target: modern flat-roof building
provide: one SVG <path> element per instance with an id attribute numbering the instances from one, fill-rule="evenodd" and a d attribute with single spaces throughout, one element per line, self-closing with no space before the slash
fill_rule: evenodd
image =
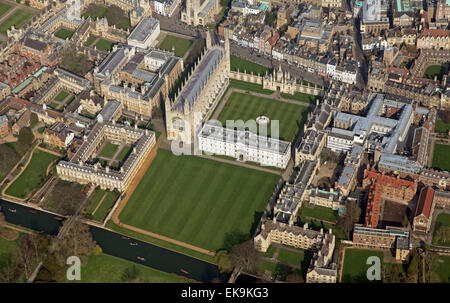
<path id="1" fill-rule="evenodd" d="M 392 227 L 386 227 L 385 229 L 381 229 L 366 227 L 360 224 L 355 224 L 353 232 L 353 244 L 359 247 L 370 248 L 395 249 L 395 254 L 396 260 L 400 260 L 404 261 L 408 256 L 411 249 L 410 240 L 410 235 L 408 230 L 404 228 Z"/>
<path id="2" fill-rule="evenodd" d="M 145 49 L 151 47 L 155 42 L 160 33 L 160 22 L 156 19 L 152 17 L 146 17 L 141 20 L 133 30 L 129 36 L 128 35 L 127 41 L 128 45 L 129 45 Z"/>

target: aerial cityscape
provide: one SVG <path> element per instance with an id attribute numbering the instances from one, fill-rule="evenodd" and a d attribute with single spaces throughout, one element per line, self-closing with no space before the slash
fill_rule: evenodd
<path id="1" fill-rule="evenodd" d="M 171 283 L 195 285 L 202 283 L 242 284 L 247 283 L 336 283 L 450 283 L 450 0 L 26 0 L 0 0 L 0 283 Z M 180 297 L 201 298 L 204 293 L 190 289 Z"/>

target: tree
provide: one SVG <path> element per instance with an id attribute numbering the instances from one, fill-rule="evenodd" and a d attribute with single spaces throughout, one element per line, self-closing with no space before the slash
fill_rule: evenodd
<path id="1" fill-rule="evenodd" d="M 117 6 L 115 5 L 110 5 L 112 6 L 108 6 L 108 8 L 105 13 L 104 17 L 107 19 L 109 25 L 110 24 L 117 24 L 122 18 L 126 18 L 127 16 L 123 10 Z"/>
<path id="2" fill-rule="evenodd" d="M 438 274 L 436 272 L 439 266 L 439 255 L 430 252 L 426 252 L 425 255 L 425 274 L 424 272 L 426 282 L 429 283 L 433 283 L 440 282 L 440 278 Z"/>
<path id="3" fill-rule="evenodd" d="M 34 127 L 38 122 L 38 117 L 36 113 L 31 113 L 30 120 L 30 124 L 31 128 L 35 128 Z"/>
<path id="4" fill-rule="evenodd" d="M 233 265 L 231 262 L 229 254 L 224 250 L 220 250 L 216 255 L 216 257 L 218 265 L 220 272 L 224 273 L 228 273 L 232 271 L 233 269 Z"/>
<path id="5" fill-rule="evenodd" d="M 18 262 L 23 269 L 23 272 L 26 279 L 28 279 L 32 273 L 36 265 L 41 258 L 47 248 L 49 243 L 48 238 L 44 236 L 40 236 L 33 234 L 24 234 L 20 239 L 18 246 L 19 246 L 17 258 Z"/>
<path id="6" fill-rule="evenodd" d="M 411 278 L 416 277 L 419 271 L 419 256 L 416 250 L 412 250 L 411 253 L 410 257 L 410 261 L 407 268 L 407 276 Z"/>
<path id="7" fill-rule="evenodd" d="M 275 27 L 276 18 L 274 14 L 268 10 L 267 10 L 265 14 L 265 24 L 271 26 L 271 27 Z"/>
<path id="8" fill-rule="evenodd" d="M 20 151 L 20 152 L 25 153 L 31 146 L 34 140 L 34 136 L 32 132 L 31 128 L 27 127 L 22 127 L 19 133 L 18 140 L 18 147 Z"/>
<path id="9" fill-rule="evenodd" d="M 260 255 L 254 248 L 253 241 L 254 240 L 250 240 L 238 245 L 233 248 L 230 255 L 230 259 L 232 264 L 236 269 L 239 275 L 242 271 L 246 271 L 250 273 L 256 273 L 259 267 Z"/>
<path id="10" fill-rule="evenodd" d="M 289 274 L 286 278 L 286 282 L 293 283 L 303 283 L 305 282 L 302 276 L 298 274 Z"/>
<path id="11" fill-rule="evenodd" d="M 450 123 L 450 110 L 440 111 L 440 116 L 445 123 Z"/>
<path id="12" fill-rule="evenodd" d="M 125 269 L 122 275 L 122 282 L 137 282 L 138 278 L 139 280 L 140 271 L 135 264 L 132 266 Z"/>
<path id="13" fill-rule="evenodd" d="M 337 221 L 337 225 L 343 232 L 347 238 L 348 239 L 350 239 L 350 235 L 353 228 L 354 224 L 358 222 L 361 212 L 361 210 L 357 204 L 357 201 L 348 201 L 346 204 L 346 212 L 344 216 L 340 216 Z"/>
<path id="14" fill-rule="evenodd" d="M 80 222 L 77 218 L 72 224 L 64 235 L 60 239 L 56 239 L 55 244 L 55 248 L 54 253 L 56 258 L 59 265 L 64 266 L 66 265 L 66 261 L 69 256 L 78 256 L 84 265 L 87 260 L 87 256 L 91 254 L 94 250 L 96 246 L 96 242 L 93 239 L 92 235 L 89 230 L 89 226 Z M 70 220 L 66 220 L 61 228 L 65 229 L 67 224 L 70 224 Z"/>

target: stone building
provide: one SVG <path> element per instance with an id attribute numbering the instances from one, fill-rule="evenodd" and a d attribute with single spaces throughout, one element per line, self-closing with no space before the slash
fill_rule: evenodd
<path id="1" fill-rule="evenodd" d="M 103 189 L 113 190 L 115 189 L 121 192 L 126 191 L 131 182 L 155 146 L 156 144 L 155 133 L 148 130 L 143 130 L 113 123 L 102 123 L 99 121 L 85 139 L 81 146 L 69 161 L 61 161 L 56 165 L 58 175 L 62 180 L 84 184 L 91 183 Z M 131 153 L 122 165 L 119 170 L 112 169 L 107 165 L 104 169 L 98 162 L 95 164 L 90 164 L 101 146 L 107 140 L 119 144 L 125 143 L 131 145 L 133 149 Z"/>
<path id="2" fill-rule="evenodd" d="M 404 228 L 392 227 L 386 227 L 386 229 L 381 229 L 366 227 L 360 224 L 355 224 L 353 232 L 353 244 L 358 247 L 373 249 L 391 249 L 395 250 L 395 256 L 396 260 L 406 261 L 411 249 L 410 240 L 410 235 L 408 230 Z"/>
<path id="3" fill-rule="evenodd" d="M 219 14 L 221 8 L 219 0 L 187 0 L 185 5 L 185 9 L 181 12 L 181 21 L 194 26 L 200 25 L 205 26 L 209 24 L 214 22 L 215 15 Z"/>
<path id="4" fill-rule="evenodd" d="M 416 232 L 428 233 L 430 231 L 432 220 L 433 212 L 435 207 L 434 198 L 434 191 L 431 187 L 427 186 L 421 190 L 418 203 L 413 221 L 413 230 Z"/>
<path id="5" fill-rule="evenodd" d="M 197 128 L 201 127 L 202 122 L 206 121 L 212 113 L 218 102 L 228 87 L 230 66 L 230 51 L 228 38 L 225 39 L 225 46 L 212 45 L 210 33 L 207 31 L 206 48 L 182 87 L 171 101 L 168 96 L 165 101 L 166 127 L 168 140 L 173 140 L 180 136 L 181 140 L 186 143 L 190 143 Z"/>

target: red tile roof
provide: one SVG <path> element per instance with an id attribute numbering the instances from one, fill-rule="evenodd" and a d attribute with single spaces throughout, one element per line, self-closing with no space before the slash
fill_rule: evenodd
<path id="1" fill-rule="evenodd" d="M 422 214 L 429 219 L 430 217 L 432 206 L 433 205 L 434 191 L 430 186 L 425 187 L 427 188 L 422 189 L 420 194 L 417 208 L 416 212 L 416 216 Z"/>
<path id="2" fill-rule="evenodd" d="M 419 38 L 428 37 L 435 37 L 433 38 L 441 37 L 445 37 L 450 35 L 449 32 L 443 29 L 426 29 L 420 34 Z"/>

